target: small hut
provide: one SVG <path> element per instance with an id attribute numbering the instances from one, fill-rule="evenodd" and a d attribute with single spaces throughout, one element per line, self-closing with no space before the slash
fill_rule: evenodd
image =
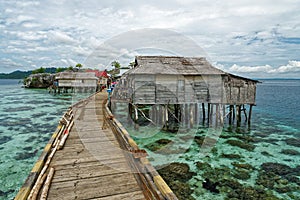
<path id="1" fill-rule="evenodd" d="M 64 71 L 66 72 L 61 72 L 56 75 L 55 78 L 55 83 L 59 93 L 61 89 L 64 92 L 68 92 L 69 88 L 73 91 L 82 92 L 94 92 L 96 91 L 97 83 L 98 79 L 93 72 L 82 72 Z"/>
<path id="2" fill-rule="evenodd" d="M 231 124 L 235 115 L 239 124 L 241 121 L 241 112 L 244 111 L 246 120 L 250 123 L 251 114 L 253 105 L 255 105 L 256 85 L 258 81 L 234 75 L 223 71 L 212 66 L 205 58 L 187 57 L 153 56 L 137 56 L 135 60 L 135 64 L 134 68 L 125 73 L 121 79 L 112 96 L 112 103 L 117 102 L 128 102 L 136 107 L 140 105 L 150 105 L 157 107 L 153 109 L 166 110 L 161 112 L 170 112 L 168 110 L 172 110 L 176 113 L 168 113 L 184 120 L 187 118 L 192 118 L 192 120 L 198 120 L 201 112 L 202 120 L 212 121 L 212 118 L 223 120 L 221 116 L 229 118 Z M 247 117 L 245 104 L 249 106 L 249 113 Z M 162 113 L 157 115 L 167 116 L 168 114 Z M 219 116 L 213 117 L 212 112 Z M 168 109 L 173 105 L 175 109 Z M 162 106 L 166 109 L 158 108 Z M 186 120 L 191 122 L 191 119 Z M 228 110 L 226 114 L 226 107 Z"/>

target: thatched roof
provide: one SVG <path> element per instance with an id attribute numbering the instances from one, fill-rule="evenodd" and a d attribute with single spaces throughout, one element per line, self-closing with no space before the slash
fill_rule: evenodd
<path id="1" fill-rule="evenodd" d="M 189 57 L 167 56 L 136 56 L 135 63 L 135 68 L 132 69 L 126 72 L 125 75 L 143 74 L 145 75 L 149 74 L 150 75 L 158 74 L 167 75 L 224 75 L 238 78 L 246 80 L 246 81 L 259 82 L 259 81 L 239 76 L 228 73 L 221 70 L 213 66 L 203 57 Z"/>
<path id="2" fill-rule="evenodd" d="M 136 56 L 136 67 L 127 72 L 130 74 L 153 74 L 184 75 L 200 75 L 198 74 L 205 75 L 221 75 L 226 73 L 212 66 L 205 58 L 201 57 L 198 58 L 194 57 L 186 57 L 164 56 Z"/>

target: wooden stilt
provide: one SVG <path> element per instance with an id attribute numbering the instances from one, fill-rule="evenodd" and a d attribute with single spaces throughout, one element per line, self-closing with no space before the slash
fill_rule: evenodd
<path id="1" fill-rule="evenodd" d="M 176 123 L 180 123 L 181 122 L 177 119 L 181 119 L 179 117 L 180 108 L 180 104 L 174 104 L 174 110 L 176 119 L 175 120 Z"/>
<path id="2" fill-rule="evenodd" d="M 243 103 L 242 108 L 245 118 L 245 122 L 247 122 L 247 114 L 246 109 L 244 104 Z"/>
<path id="3" fill-rule="evenodd" d="M 156 109 L 156 105 L 152 105 L 152 118 L 151 118 L 156 125 L 157 123 L 157 119 L 156 121 L 157 114 L 156 116 L 157 112 Z"/>
<path id="4" fill-rule="evenodd" d="M 185 104 L 181 104 L 180 113 L 182 114 L 180 116 L 181 124 L 180 124 L 183 128 L 185 125 L 185 121 L 184 120 L 185 116 L 184 107 L 185 109 Z"/>
<path id="5" fill-rule="evenodd" d="M 168 110 L 168 105 L 165 105 L 165 124 L 166 130 L 169 130 L 169 116 L 168 113 L 169 115 Z"/>
<path id="6" fill-rule="evenodd" d="M 225 105 L 223 104 L 219 105 L 222 107 L 219 109 L 222 109 L 222 115 L 220 115 L 220 121 L 222 127 L 224 124 L 224 118 L 226 114 L 225 107 Z"/>
<path id="7" fill-rule="evenodd" d="M 215 124 L 216 128 L 218 126 L 219 116 L 220 115 L 219 110 L 219 104 L 215 104 L 216 108 L 216 116 L 215 114 L 216 117 L 215 122 L 216 120 Z"/>
<path id="8" fill-rule="evenodd" d="M 189 122 L 190 126 L 190 128 L 193 128 L 194 124 L 194 118 L 195 108 L 194 104 L 190 104 L 189 108 L 190 112 L 189 113 L 190 117 L 188 118 L 190 118 Z"/>
<path id="9" fill-rule="evenodd" d="M 158 107 L 158 112 L 157 119 L 158 123 L 157 124 L 161 126 L 163 123 L 162 124 L 163 119 L 162 110 L 162 105 L 159 104 Z"/>
<path id="10" fill-rule="evenodd" d="M 211 105 L 212 104 L 208 103 L 208 110 L 207 108 L 208 112 L 207 116 L 208 118 L 208 125 L 210 122 L 210 115 L 211 109 L 210 111 L 211 107 L 210 109 Z"/>
<path id="11" fill-rule="evenodd" d="M 237 126 L 240 126 L 241 120 L 241 105 L 237 105 L 236 107 L 237 113 Z"/>
<path id="12" fill-rule="evenodd" d="M 189 108 L 190 107 L 189 104 L 186 104 L 185 113 L 185 118 L 186 116 L 185 123 L 188 129 L 189 127 L 190 129 L 190 122 L 189 124 L 190 119 L 190 115 Z"/>
<path id="13" fill-rule="evenodd" d="M 236 114 L 235 107 L 235 106 L 233 104 L 232 110 L 233 120 L 232 120 L 234 123 Z"/>
<path id="14" fill-rule="evenodd" d="M 230 108 L 229 113 L 229 123 L 231 126 L 232 123 L 233 111 L 234 113 L 233 109 L 233 105 L 230 105 L 229 110 Z"/>
<path id="15" fill-rule="evenodd" d="M 130 124 L 131 126 L 132 122 L 132 106 L 130 102 L 128 105 L 128 113 L 127 120 L 128 124 Z"/>
<path id="16" fill-rule="evenodd" d="M 210 120 L 210 124 L 213 125 L 213 116 L 214 108 L 214 104 L 211 104 L 210 109 L 211 109 L 210 112 L 210 117 L 209 115 Z"/>
<path id="17" fill-rule="evenodd" d="M 223 115 L 222 113 L 223 118 L 224 118 L 226 114 L 226 110 L 224 109 L 226 109 L 226 105 L 224 104 L 222 104 L 222 111 Z"/>
<path id="18" fill-rule="evenodd" d="M 203 124 L 205 121 L 205 105 L 206 104 L 202 103 L 202 116 Z"/>
<path id="19" fill-rule="evenodd" d="M 198 110 L 199 110 L 198 108 L 198 104 L 196 102 L 194 105 L 194 122 L 198 127 L 198 122 L 199 120 L 198 121 L 199 117 Z"/>
<path id="20" fill-rule="evenodd" d="M 138 130 L 139 129 L 138 118 L 138 112 L 137 107 L 134 107 L 134 124 L 135 130 Z"/>
<path id="21" fill-rule="evenodd" d="M 248 124 L 249 126 L 251 124 L 251 120 L 252 110 L 253 105 L 251 103 L 249 110 Z"/>

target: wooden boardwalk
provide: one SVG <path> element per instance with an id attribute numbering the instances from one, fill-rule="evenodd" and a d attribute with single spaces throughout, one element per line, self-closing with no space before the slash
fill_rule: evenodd
<path id="1" fill-rule="evenodd" d="M 112 114 L 107 106 L 107 92 L 97 93 L 73 105 L 62 117 L 56 130 L 53 134 L 20 190 L 14 200 L 57 199 L 63 200 L 76 199 L 80 199 L 117 200 L 122 199 L 139 200 L 143 199 L 152 200 L 179 200 L 148 160 L 146 151 L 139 148 L 126 130 Z"/>
<path id="2" fill-rule="evenodd" d="M 132 200 L 145 199 L 143 193 L 134 176 L 131 172 L 126 159 L 111 129 L 102 130 L 103 121 L 102 102 L 106 97 L 106 93 L 98 93 L 95 97 L 90 99 L 85 105 L 80 104 L 76 107 L 73 107 L 74 119 L 74 125 L 63 149 L 56 152 L 50 164 L 55 170 L 54 175 L 48 195 L 48 199 L 52 200 L 62 199 L 97 199 L 101 200 L 112 199 L 128 199 Z"/>

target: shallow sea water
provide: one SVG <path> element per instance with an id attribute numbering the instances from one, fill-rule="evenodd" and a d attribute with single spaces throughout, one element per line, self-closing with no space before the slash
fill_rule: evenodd
<path id="1" fill-rule="evenodd" d="M 262 191 L 273 194 L 280 199 L 300 199 L 299 187 L 300 179 L 300 145 L 300 103 L 300 80 L 265 80 L 257 87 L 257 105 L 253 110 L 252 124 L 250 130 L 244 123 L 239 129 L 225 125 L 220 132 L 220 135 L 210 149 L 205 149 L 199 141 L 204 138 L 212 138 L 214 134 L 212 130 L 201 124 L 196 128 L 187 131 L 183 129 L 175 133 L 166 133 L 155 127 L 141 127 L 137 132 L 123 120 L 123 124 L 140 146 L 148 151 L 151 162 L 159 169 L 163 164 L 176 163 L 186 163 L 193 175 L 185 184 L 194 191 L 188 195 L 196 199 L 232 199 L 234 185 L 240 184 L 238 189 L 244 195 L 244 199 L 254 199 L 253 188 L 257 191 Z M 56 128 L 60 118 L 70 105 L 84 96 L 68 95 L 51 95 L 45 90 L 21 88 L 17 80 L 0 80 L 0 169 L 0 199 L 12 199 L 24 182 L 37 159 Z M 157 147 L 155 142 L 160 139 L 166 139 L 174 142 L 168 146 L 168 154 L 163 154 L 149 149 Z M 212 192 L 202 187 L 205 178 L 209 178 L 214 182 L 231 183 L 224 186 L 218 185 L 219 193 Z M 248 145 L 252 151 L 228 144 L 230 140 L 236 140 Z M 259 176 L 266 175 L 264 179 L 276 182 L 276 184 L 258 182 Z M 278 163 L 283 164 L 278 166 L 262 165 L 266 163 Z M 249 164 L 243 166 L 251 169 L 240 168 L 238 164 Z M 263 170 L 273 169 L 272 173 Z M 273 181 L 274 177 L 278 179 Z"/>
<path id="2" fill-rule="evenodd" d="M 300 80 L 264 80 L 257 86 L 257 105 L 253 109 L 252 123 L 250 127 L 242 123 L 240 128 L 226 124 L 221 129 L 213 130 L 205 125 L 200 124 L 196 128 L 188 130 L 180 130 L 175 133 L 167 133 L 157 128 L 149 126 L 141 127 L 137 130 L 133 129 L 132 125 L 126 124 L 126 118 L 120 119 L 131 135 L 137 142 L 140 147 L 146 149 L 149 155 L 149 159 L 158 170 L 164 165 L 172 163 L 181 163 L 189 165 L 189 170 L 193 175 L 188 181 L 180 183 L 183 189 L 185 183 L 192 191 L 190 197 L 197 199 L 267 199 L 267 197 L 275 199 L 300 199 L 300 106 L 299 102 L 300 98 Z M 212 191 L 203 187 L 205 179 L 217 184 L 216 188 L 218 192 Z M 205 148 L 202 143 L 205 138 L 213 144 L 209 149 Z M 179 191 L 178 186 L 178 180 L 168 182 L 174 189 Z M 120 110 L 118 114 L 125 115 L 124 110 Z M 182 193 L 189 191 L 182 189 Z M 187 198 L 183 194 L 182 199 Z"/>
<path id="3" fill-rule="evenodd" d="M 0 97 L 1 101 L 0 108 L 0 199 L 13 199 L 29 174 L 34 164 L 43 150 L 57 126 L 60 118 L 67 109 L 71 105 L 79 99 L 87 95 L 62 94 L 56 95 L 49 94 L 47 90 L 43 89 L 28 89 L 22 88 L 18 80 L 0 80 Z"/>

